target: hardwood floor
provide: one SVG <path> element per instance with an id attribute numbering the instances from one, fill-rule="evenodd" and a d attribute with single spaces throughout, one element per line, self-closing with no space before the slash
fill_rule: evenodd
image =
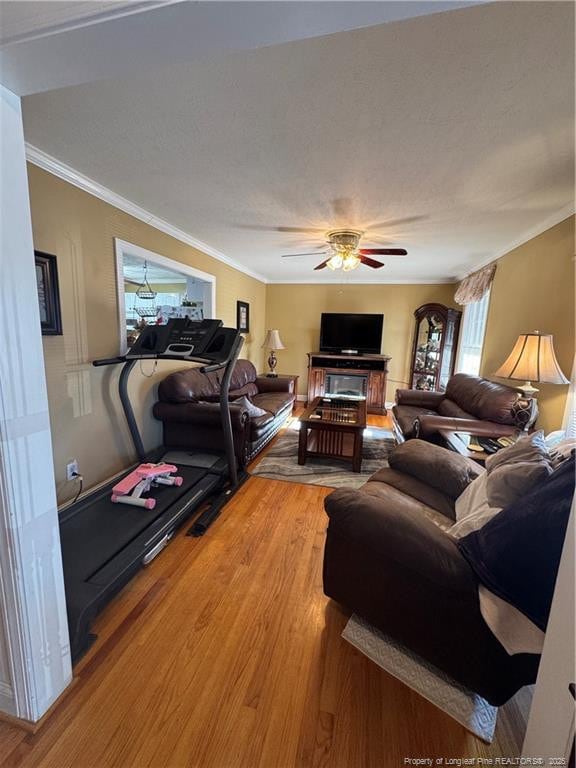
<path id="1" fill-rule="evenodd" d="M 373 664 L 339 637 L 348 616 L 323 596 L 321 569 L 326 520 L 322 501 L 331 489 L 252 478 L 244 485 L 203 539 L 187 538 L 182 531 L 169 547 L 128 585 L 96 621 L 97 642 L 76 668 L 77 683 L 43 728 L 34 736 L 0 723 L 0 764 L 6 768 L 308 768 L 384 768 L 404 765 L 404 757 L 474 757 L 519 756 L 530 692 L 523 692 L 501 709 L 494 743 L 488 747 L 434 707 Z M 373 417 L 372 423 L 383 427 L 387 420 Z"/>

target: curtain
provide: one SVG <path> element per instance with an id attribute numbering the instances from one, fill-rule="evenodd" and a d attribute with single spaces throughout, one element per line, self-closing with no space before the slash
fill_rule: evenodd
<path id="1" fill-rule="evenodd" d="M 496 264 L 491 264 L 471 274 L 462 280 L 457 289 L 455 295 L 455 301 L 461 305 L 467 305 L 481 300 L 489 289 L 492 283 L 496 269 Z"/>

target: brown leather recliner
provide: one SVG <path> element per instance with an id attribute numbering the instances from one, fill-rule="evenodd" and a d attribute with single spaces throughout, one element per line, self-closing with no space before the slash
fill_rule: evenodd
<path id="1" fill-rule="evenodd" d="M 522 394 L 516 389 L 478 377 L 460 373 L 451 377 L 444 392 L 401 389 L 396 390 L 396 403 L 393 407 L 393 415 L 399 430 L 405 439 L 416 437 L 427 439 L 433 436 L 440 429 L 469 432 L 477 435 L 500 436 L 509 435 L 526 426 L 526 419 L 530 417 L 529 427 L 536 417 L 536 413 L 529 414 L 522 406 Z"/>
<path id="2" fill-rule="evenodd" d="M 470 482 L 484 470 L 471 460 L 440 447 L 418 440 L 413 440 L 398 447 L 389 456 L 390 467 L 379 470 L 361 489 L 340 488 L 324 499 L 329 522 L 325 547 L 323 577 L 325 594 L 355 613 L 496 706 L 503 704 L 523 686 L 535 682 L 540 656 L 526 653 L 509 655 L 488 627 L 480 611 L 477 577 L 453 538 L 446 532 L 455 522 L 455 500 Z"/>
<path id="3" fill-rule="evenodd" d="M 220 381 L 218 373 L 203 374 L 197 367 L 170 374 L 159 386 L 159 401 L 154 405 L 153 412 L 155 417 L 163 422 L 164 446 L 173 449 L 188 449 L 217 450 L 222 449 L 223 442 L 219 402 Z M 240 466 L 245 466 L 275 435 L 292 411 L 295 396 L 293 379 L 279 377 L 273 378 L 258 376 L 254 365 L 249 360 L 239 359 L 236 364 L 231 378 L 229 398 L 235 451 Z M 248 397 L 252 404 L 265 411 L 264 415 L 252 416 L 246 407 L 233 402 L 244 396 Z"/>

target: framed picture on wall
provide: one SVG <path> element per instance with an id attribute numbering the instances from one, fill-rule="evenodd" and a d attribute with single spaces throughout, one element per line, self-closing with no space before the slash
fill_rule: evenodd
<path id="1" fill-rule="evenodd" d="M 56 256 L 35 250 L 35 263 L 39 309 L 40 313 L 41 331 L 43 335 L 62 335 L 61 315 Z"/>
<path id="2" fill-rule="evenodd" d="M 249 333 L 249 303 L 240 301 L 237 301 L 237 328 L 240 332 L 245 333 Z"/>

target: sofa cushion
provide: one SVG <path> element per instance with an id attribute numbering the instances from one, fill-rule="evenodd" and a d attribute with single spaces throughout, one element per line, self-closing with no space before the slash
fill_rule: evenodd
<path id="1" fill-rule="evenodd" d="M 438 414 L 444 417 L 457 418 L 464 418 L 466 419 L 475 418 L 473 415 L 466 411 L 453 401 L 447 398 L 445 398 L 440 404 L 437 411 Z"/>
<path id="2" fill-rule="evenodd" d="M 264 411 L 263 415 L 256 417 L 250 419 L 250 429 L 249 434 L 251 443 L 257 440 L 270 430 L 275 420 L 275 416 L 271 413 L 267 411 Z"/>
<path id="3" fill-rule="evenodd" d="M 245 396 L 233 401 L 235 405 L 238 405 L 245 409 L 251 418 L 261 417 L 267 414 L 267 411 L 259 407 L 254 404 Z"/>
<path id="4" fill-rule="evenodd" d="M 407 442 L 397 447 L 390 453 L 388 458 L 389 464 L 392 468 L 410 475 L 455 499 L 459 496 L 472 481 L 485 470 L 473 461 L 456 453 L 422 440 L 415 439 Z"/>
<path id="5" fill-rule="evenodd" d="M 254 382 L 249 382 L 241 387 L 234 389 L 230 389 L 229 394 L 229 399 L 232 400 L 238 399 L 243 397 L 247 397 L 251 399 L 259 392 Z"/>
<path id="6" fill-rule="evenodd" d="M 504 424 L 515 424 L 512 408 L 518 399 L 519 395 L 518 391 L 510 387 L 492 382 L 482 378 L 465 374 L 456 374 L 449 380 L 446 391 L 446 397 L 477 418 Z"/>
<path id="7" fill-rule="evenodd" d="M 275 416 L 292 405 L 294 401 L 295 397 L 292 393 L 282 392 L 268 392 L 254 395 L 251 399 L 253 404 L 271 413 Z"/>
<path id="8" fill-rule="evenodd" d="M 254 384 L 257 377 L 257 372 L 255 366 L 251 361 L 244 359 L 237 360 L 233 370 L 230 382 L 230 392 L 244 390 L 247 384 Z M 253 390 L 257 391 L 256 386 Z"/>
<path id="9" fill-rule="evenodd" d="M 169 403 L 184 403 L 204 401 L 213 401 L 218 399 L 219 383 L 215 373 L 203 373 L 199 368 L 195 367 L 172 373 L 161 382 L 158 389 L 159 401 Z"/>
<path id="10" fill-rule="evenodd" d="M 407 437 L 414 437 L 414 424 L 418 417 L 422 415 L 432 415 L 437 412 L 419 406 L 395 405 L 393 408 L 393 413 L 403 435 Z"/>
<path id="11" fill-rule="evenodd" d="M 432 508 L 451 520 L 455 520 L 455 501 L 445 494 L 412 476 L 397 471 L 388 467 L 379 470 L 371 476 L 368 482 L 385 484 L 412 497 L 428 507 Z"/>
<path id="12" fill-rule="evenodd" d="M 448 531 L 452 525 L 452 521 L 432 507 L 422 502 L 417 498 L 402 491 L 390 485 L 380 482 L 368 481 L 365 485 L 360 488 L 360 492 L 383 501 L 388 505 L 393 504 L 395 508 L 405 514 L 414 515 L 416 519 L 423 516 L 432 522 L 443 531 Z"/>

